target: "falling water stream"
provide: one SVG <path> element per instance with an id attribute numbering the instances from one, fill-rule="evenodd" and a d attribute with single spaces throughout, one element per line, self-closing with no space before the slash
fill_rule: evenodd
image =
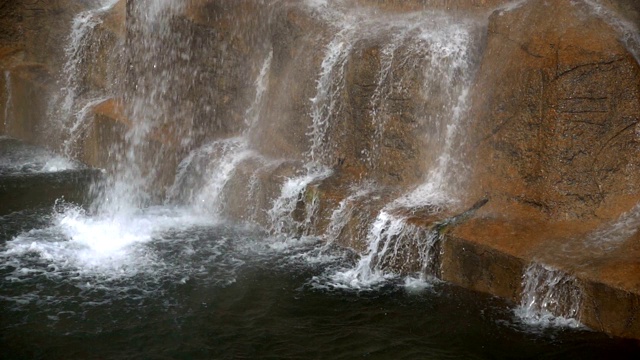
<path id="1" fill-rule="evenodd" d="M 179 134 L 173 179 L 164 194 L 153 192 L 174 147 L 150 145 L 172 120 L 186 115 L 193 105 L 175 101 L 181 90 L 173 87 L 197 70 L 183 38 L 174 39 L 172 19 L 184 9 L 179 1 L 143 0 L 131 7 L 130 45 L 136 48 L 126 55 L 137 82 L 124 93 L 125 114 L 133 121 L 122 142 L 106 150 L 117 160 L 113 170 L 95 190 L 100 194 L 84 205 L 59 200 L 52 206 L 29 208 L 0 217 L 0 358 L 92 359 L 163 358 L 434 358 L 624 358 L 640 352 L 636 343 L 606 337 L 568 322 L 544 328 L 515 315 L 504 301 L 438 282 L 439 233 L 410 224 L 397 209 L 439 207 L 456 201 L 456 182 L 465 171 L 454 150 L 463 135 L 467 99 L 477 63 L 478 42 L 486 24 L 470 17 L 454 23 L 442 12 L 396 19 L 362 17 L 354 12 L 329 6 L 326 1 L 308 1 L 310 11 L 321 15 L 336 28 L 323 45 L 324 54 L 315 78 L 315 96 L 309 100 L 308 150 L 302 161 L 264 155 L 249 140 L 263 120 L 275 52 L 267 48 L 256 66 L 253 97 L 244 112 L 244 128 L 226 138 L 200 139 L 191 118 L 185 118 L 187 131 Z M 441 109 L 423 116 L 436 131 L 425 135 L 425 141 L 439 151 L 421 183 L 381 207 L 365 229 L 367 249 L 360 256 L 333 243 L 354 218 L 358 202 L 380 191 L 377 183 L 365 181 L 353 186 L 333 209 L 325 231 L 318 231 L 315 217 L 319 210 L 318 199 L 306 190 L 332 176 L 331 130 L 343 108 L 344 73 L 356 42 L 382 33 L 388 38 L 381 48 L 381 66 L 370 102 L 375 138 L 367 161 L 373 167 L 384 137 L 386 102 L 395 78 L 394 61 L 425 69 L 420 92 L 427 100 L 440 91 Z M 81 57 L 94 27 L 115 2 L 103 0 L 98 8 L 79 14 L 71 27 L 64 74 L 68 79 L 54 104 L 56 119 L 66 124 L 65 152 L 68 156 L 87 125 L 89 111 L 113 94 L 80 94 Z M 39 150 L 29 150 L 27 159 L 14 139 L 0 138 L 17 156 L 0 158 L 0 176 L 28 176 L 32 172 L 76 171 L 83 166 Z M 556 291 L 558 282 L 569 283 L 573 280 L 532 264 L 523 285 L 546 290 L 542 309 L 533 309 L 540 303 L 525 297 L 519 309 L 538 319 L 563 296 L 579 296 Z M 417 272 L 403 278 L 385 265 L 400 261 L 408 249 L 418 249 Z M 267 207 L 256 206 L 258 196 L 268 185 L 260 179 L 277 170 L 282 171 Z M 242 205 L 245 216 L 240 222 L 229 214 Z M 230 196 L 233 186 L 240 186 L 243 198 Z M 304 199 L 304 217 L 296 215 Z M 257 226 L 260 218 L 269 226 Z"/>

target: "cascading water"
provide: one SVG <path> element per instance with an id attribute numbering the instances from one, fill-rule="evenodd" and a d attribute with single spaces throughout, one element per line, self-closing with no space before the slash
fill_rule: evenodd
<path id="1" fill-rule="evenodd" d="M 577 279 L 563 272 L 541 264 L 531 263 L 523 275 L 523 291 L 520 305 L 515 311 L 517 316 L 527 324 L 545 327 L 551 326 L 576 327 L 582 326 L 579 321 L 582 293 Z"/>
<path id="2" fill-rule="evenodd" d="M 385 126 L 385 101 L 394 83 L 393 63 L 425 69 L 421 86 L 421 93 L 427 104 L 422 121 L 435 131 L 425 134 L 428 144 L 437 155 L 422 184 L 412 191 L 393 201 L 383 208 L 369 230 L 367 238 L 370 247 L 355 268 L 337 275 L 344 278 L 340 281 L 359 288 L 378 281 L 385 277 L 383 268 L 395 261 L 405 261 L 407 254 L 397 255 L 400 247 L 416 247 L 420 249 L 419 254 L 422 272 L 419 276 L 434 275 L 433 268 L 439 265 L 428 262 L 436 259 L 434 246 L 439 235 L 433 231 L 421 231 L 416 227 L 408 224 L 405 217 L 392 215 L 400 209 L 430 208 L 435 209 L 455 203 L 457 189 L 463 177 L 463 166 L 458 160 L 462 155 L 456 153 L 458 146 L 464 139 L 463 130 L 469 91 L 473 79 L 480 39 L 477 35 L 485 25 L 475 19 L 453 20 L 442 13 L 433 13 L 429 20 L 409 18 L 386 25 L 375 21 L 365 22 L 362 28 L 373 29 L 386 34 L 390 42 L 382 46 L 379 72 L 377 77 L 376 88 L 370 101 L 372 122 L 375 128 L 375 137 L 369 162 L 375 164 L 379 155 Z M 330 46 L 323 66 L 330 60 L 344 58 L 334 48 L 342 50 L 346 47 L 334 39 Z M 329 126 L 329 118 L 325 116 L 320 123 L 324 129 Z M 348 28 L 351 34 L 363 34 L 364 30 Z M 333 111 L 335 100 L 326 109 Z M 320 85 L 326 83 L 321 76 Z M 318 138 L 320 143 L 327 139 Z M 332 96 L 340 95 L 333 91 Z M 395 251 L 389 251 L 390 245 Z M 350 39 L 353 43 L 358 39 Z M 331 72 L 323 71 L 323 75 Z"/>
<path id="3" fill-rule="evenodd" d="M 437 277 L 439 264 L 437 260 L 439 253 L 438 243 L 441 237 L 435 229 L 426 229 L 407 223 L 406 217 L 398 217 L 382 211 L 372 224 L 367 237 L 368 249 L 353 268 L 338 270 L 324 278 L 317 278 L 316 281 L 323 283 L 322 287 L 339 288 L 351 288 L 361 290 L 369 290 L 374 289 L 384 284 L 386 280 L 398 277 L 394 273 L 386 270 L 390 265 L 412 275 L 405 279 L 407 286 L 418 287 L 418 283 L 432 280 Z M 417 271 L 417 278 L 412 276 Z M 417 259 L 411 262 L 412 258 Z"/>
<path id="4" fill-rule="evenodd" d="M 89 60 L 90 47 L 97 41 L 96 27 L 102 24 L 104 15 L 116 4 L 118 0 L 100 0 L 98 9 L 91 9 L 80 13 L 74 18 L 65 51 L 66 62 L 63 67 L 60 77 L 62 83 L 60 93 L 52 97 L 49 104 L 49 117 L 54 120 L 54 129 L 66 129 L 67 133 L 62 135 L 64 156 L 74 157 L 73 148 L 78 140 L 85 134 L 81 131 L 88 127 L 87 120 L 87 115 L 92 108 L 114 94 L 99 94 L 89 91 L 85 82 L 86 64 Z"/>
<path id="5" fill-rule="evenodd" d="M 201 27 L 197 22 L 180 25 L 183 2 L 164 0 L 128 1 L 127 89 L 117 101 L 124 109 L 122 142 L 109 149 L 115 162 L 100 198 L 89 211 L 59 201 L 54 211 L 35 221 L 28 212 L 0 219 L 1 225 L 27 222 L 29 227 L 2 243 L 0 249 L 0 329 L 4 330 L 0 342 L 34 344 L 68 357 L 142 358 L 297 357 L 335 358 L 363 355 L 383 358 L 450 357 L 506 357 L 514 353 L 484 348 L 488 342 L 502 343 L 505 336 L 525 344 L 534 358 L 539 351 L 540 338 L 520 340 L 523 335 L 495 322 L 495 299 L 485 301 L 475 292 L 462 300 L 444 284 L 429 292 L 408 291 L 433 286 L 430 277 L 439 275 L 440 228 L 414 223 L 412 216 L 455 200 L 455 178 L 463 167 L 457 163 L 456 145 L 463 140 L 467 90 L 474 72 L 476 40 L 483 25 L 465 18 L 454 23 L 443 13 L 427 11 L 418 15 L 381 16 L 341 7 L 344 2 L 307 1 L 331 28 L 319 44 L 318 67 L 311 89 L 300 107 L 308 125 L 306 154 L 295 159 L 267 157 L 251 139 L 269 119 L 264 109 L 274 104 L 274 88 L 285 54 L 276 48 L 256 51 L 250 73 L 255 89 L 236 113 L 237 128 L 207 137 L 198 131 L 198 120 L 215 122 L 219 119 L 196 120 L 191 110 L 212 106 L 184 96 L 205 71 L 190 61 L 200 49 L 179 32 L 180 26 Z M 359 176 L 326 205 L 324 181 L 339 173 L 332 147 L 340 140 L 334 131 L 349 109 L 348 77 L 361 42 L 375 39 L 381 54 L 366 103 L 374 139 L 366 161 L 371 169 L 380 164 L 375 151 L 384 148 L 391 119 L 389 97 L 403 85 L 399 67 L 425 69 L 420 79 L 420 102 L 425 104 L 419 124 L 430 130 L 423 141 L 433 148 L 420 190 L 394 200 L 402 190 Z M 567 316 L 577 316 L 575 280 L 551 269 L 530 268 L 524 287 L 545 296 L 538 308 L 564 313 L 556 301 L 567 301 Z M 80 139 L 92 108 L 102 97 L 81 97 L 76 91 L 69 120 L 67 150 Z M 364 217 L 362 232 L 368 245 L 360 258 L 330 245 Z M 263 223 L 265 230 L 238 226 L 237 219 Z M 402 283 L 390 268 L 414 274 Z M 223 62 L 216 58 L 212 66 L 216 72 Z M 227 40 L 246 46 L 231 34 Z M 288 19 L 298 20 L 295 13 L 286 13 Z M 231 215 L 237 206 L 242 216 Z M 539 295 L 525 305 L 538 303 Z M 372 206 L 361 212 L 360 205 Z"/>
<path id="6" fill-rule="evenodd" d="M 346 26 L 337 33 L 332 41 L 327 45 L 324 58 L 322 62 L 320 75 L 317 81 L 317 91 L 315 97 L 311 99 L 311 110 L 312 124 L 310 134 L 311 142 L 309 154 L 311 170 L 323 161 L 328 161 L 327 131 L 330 125 L 332 118 L 340 106 L 339 99 L 340 92 L 344 89 L 344 71 L 348 55 L 351 49 L 351 38 L 355 30 L 352 26 Z"/>
<path id="7" fill-rule="evenodd" d="M 114 144 L 110 152 L 115 158 L 115 168 L 112 175 L 108 177 L 107 184 L 97 204 L 97 209 L 102 213 L 120 214 L 157 203 L 162 194 L 161 167 L 168 162 L 172 151 L 180 150 L 167 146 L 164 139 L 158 139 L 165 128 L 174 118 L 180 118 L 181 108 L 176 105 L 178 89 L 173 88 L 180 78 L 189 79 L 184 75 L 189 69 L 189 53 L 185 50 L 189 44 L 178 44 L 182 39 L 172 34 L 171 19 L 183 9 L 183 3 L 161 0 L 136 1 L 129 11 L 131 23 L 128 27 L 128 73 L 129 77 L 123 101 L 126 115 L 131 121 L 131 125 L 124 135 L 124 143 Z M 190 144 L 191 126 L 187 122 L 181 134 L 173 134 L 180 137 L 179 141 L 184 144 Z M 188 122 L 190 117 L 184 116 L 183 121 Z"/>

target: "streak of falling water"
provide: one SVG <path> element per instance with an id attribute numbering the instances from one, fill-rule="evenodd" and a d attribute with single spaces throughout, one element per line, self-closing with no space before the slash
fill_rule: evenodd
<path id="1" fill-rule="evenodd" d="M 391 86 L 388 84 L 391 80 L 391 71 L 394 59 L 394 55 L 406 36 L 408 29 L 402 29 L 393 36 L 391 41 L 382 48 L 380 61 L 381 65 L 376 84 L 376 89 L 370 101 L 371 113 L 371 117 L 375 127 L 374 142 L 368 158 L 371 167 L 375 167 L 379 159 L 384 133 L 385 120 L 382 114 L 386 109 L 384 100 L 389 94 Z"/>
<path id="2" fill-rule="evenodd" d="M 6 100 L 4 112 L 4 125 L 5 133 L 8 132 L 10 123 L 10 117 L 13 104 L 11 78 L 11 74 L 9 70 L 4 70 L 5 86 L 5 92 Z"/>
<path id="3" fill-rule="evenodd" d="M 61 78 L 63 82 L 61 90 L 61 98 L 55 95 L 51 100 L 49 106 L 49 116 L 56 120 L 59 127 L 67 131 L 63 152 L 67 156 L 72 156 L 70 146 L 70 138 L 78 137 L 77 130 L 81 127 L 79 122 L 85 120 L 85 116 L 76 113 L 80 106 L 80 112 L 86 112 L 87 104 L 82 102 L 80 98 L 83 87 L 83 62 L 87 60 L 89 48 L 95 40 L 94 29 L 103 21 L 102 16 L 116 4 L 118 0 L 101 0 L 99 8 L 83 11 L 74 17 L 70 34 L 65 49 L 65 55 L 66 61 L 63 67 Z M 77 119 L 72 125 L 68 124 L 73 118 Z M 95 99 L 90 99 L 87 103 L 95 103 Z"/>
<path id="4" fill-rule="evenodd" d="M 254 156 L 253 150 L 248 149 L 245 139 L 228 139 L 223 141 L 229 145 L 229 149 L 225 149 L 213 164 L 209 163 L 209 168 L 204 172 L 212 177 L 209 178 L 204 186 L 199 189 L 197 194 L 192 201 L 197 209 L 211 211 L 215 216 L 220 216 L 225 206 L 224 191 L 225 186 L 232 178 L 239 164 L 249 157 Z"/>
<path id="5" fill-rule="evenodd" d="M 437 161 L 429 170 L 425 181 L 413 191 L 397 199 L 391 206 L 409 208 L 430 205 L 440 206 L 456 202 L 456 195 L 460 182 L 464 177 L 464 167 L 460 160 L 463 155 L 457 153 L 459 141 L 464 141 L 464 123 L 468 106 L 469 95 L 475 73 L 476 57 L 478 53 L 478 39 L 475 33 L 484 26 L 471 20 L 458 22 L 444 19 L 436 29 L 428 27 L 421 30 L 419 37 L 423 41 L 416 46 L 426 47 L 429 58 L 429 62 L 425 69 L 424 82 L 422 88 L 426 99 L 438 96 L 444 101 L 441 110 L 427 114 L 431 121 L 437 123 L 441 132 L 427 135 L 439 145 Z"/>
<path id="6" fill-rule="evenodd" d="M 320 164 L 329 160 L 330 153 L 326 137 L 332 119 L 341 106 L 340 95 L 344 88 L 345 79 L 344 75 L 345 67 L 351 49 L 355 28 L 349 23 L 336 34 L 325 50 L 325 55 L 321 65 L 321 70 L 317 82 L 316 95 L 311 100 L 311 111 L 312 123 L 309 135 L 311 139 L 309 154 L 310 162 L 308 166 L 311 171 Z"/>
<path id="7" fill-rule="evenodd" d="M 582 291 L 576 278 L 563 272 L 542 264 L 532 263 L 525 271 L 522 282 L 523 290 L 520 305 L 514 312 L 525 324 L 543 327 L 553 326 L 574 327 L 581 327 L 579 320 L 582 297 Z"/>
<path id="8" fill-rule="evenodd" d="M 100 97 L 89 101 L 78 111 L 73 116 L 75 120 L 68 131 L 69 135 L 67 139 L 64 140 L 63 145 L 63 152 L 66 157 L 73 157 L 73 148 L 85 131 L 90 125 L 88 118 L 94 108 L 94 107 L 107 100 L 109 97 Z"/>
<path id="9" fill-rule="evenodd" d="M 256 90 L 254 99 L 252 103 L 245 113 L 245 123 L 247 127 L 244 132 L 246 133 L 256 125 L 260 117 L 263 104 L 263 98 L 269 84 L 269 70 L 270 70 L 273 57 L 273 50 L 271 50 L 264 61 L 257 79 L 256 79 L 254 83 Z"/>
<path id="10" fill-rule="evenodd" d="M 179 150 L 172 145 L 187 147 L 191 141 L 192 116 L 185 112 L 185 101 L 178 101 L 181 89 L 178 85 L 182 85 L 192 79 L 186 74 L 193 70 L 188 65 L 190 46 L 189 39 L 181 37 L 172 26 L 172 19 L 183 10 L 184 2 L 165 0 L 142 0 L 131 3 L 128 14 L 128 35 L 127 39 L 128 73 L 129 78 L 124 95 L 125 114 L 131 122 L 122 143 L 115 143 L 109 151 L 115 160 L 115 168 L 95 206 L 99 212 L 117 214 L 143 208 L 163 199 L 165 183 L 162 177 L 166 167 Z M 181 128 L 179 133 L 173 131 L 171 124 L 181 118 Z"/>
<path id="11" fill-rule="evenodd" d="M 330 171 L 326 170 L 323 171 L 310 173 L 287 179 L 282 186 L 280 194 L 274 201 L 272 207 L 267 213 L 271 226 L 271 232 L 275 234 L 287 234 L 294 233 L 300 228 L 304 229 L 304 221 L 301 225 L 293 216 L 300 199 L 308 185 L 315 181 L 324 179 L 330 175 Z"/>
<path id="12" fill-rule="evenodd" d="M 333 211 L 327 229 L 325 236 L 327 240 L 327 244 L 329 245 L 337 239 L 338 239 L 346 226 L 352 217 L 356 201 L 368 195 L 372 192 L 373 188 L 372 184 L 365 184 L 339 203 L 338 207 Z"/>

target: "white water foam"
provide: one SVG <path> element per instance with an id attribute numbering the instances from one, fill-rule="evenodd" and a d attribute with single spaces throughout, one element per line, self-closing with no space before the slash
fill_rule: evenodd
<path id="1" fill-rule="evenodd" d="M 5 153 L 0 156 L 0 173 L 4 174 L 21 175 L 43 173 L 51 173 L 70 170 L 80 169 L 84 166 L 77 162 L 53 153 L 43 148 L 28 145 L 6 136 L 5 140 L 13 144 L 6 147 Z"/>
<path id="2" fill-rule="evenodd" d="M 565 327 L 578 328 L 583 326 L 579 321 L 580 310 L 582 299 L 582 292 L 576 278 L 546 265 L 535 263 L 531 263 L 523 275 L 523 291 L 520 305 L 515 311 L 516 316 L 527 325 L 538 327 Z"/>
<path id="3" fill-rule="evenodd" d="M 397 278 L 397 275 L 383 270 L 383 260 L 395 239 L 401 235 L 405 227 L 405 220 L 391 215 L 383 211 L 378 216 L 372 225 L 367 238 L 368 247 L 367 251 L 360 259 L 354 268 L 337 271 L 333 274 L 329 275 L 328 279 L 317 279 L 321 282 L 327 282 L 324 286 L 347 289 L 366 290 L 376 289 L 390 279 Z"/>
<path id="4" fill-rule="evenodd" d="M 148 209 L 133 215 L 110 217 L 93 217 L 86 214 L 82 209 L 75 207 L 67 207 L 55 214 L 52 226 L 42 229 L 35 229 L 19 235 L 5 244 L 0 254 L 3 267 L 11 266 L 16 269 L 6 279 L 10 281 L 23 281 L 35 276 L 74 278 L 97 278 L 111 280 L 132 277 L 142 273 L 155 272 L 162 263 L 152 251 L 144 245 L 150 242 L 163 231 L 178 228 L 186 228 L 198 225 L 212 225 L 211 220 L 185 211 L 164 208 Z"/>

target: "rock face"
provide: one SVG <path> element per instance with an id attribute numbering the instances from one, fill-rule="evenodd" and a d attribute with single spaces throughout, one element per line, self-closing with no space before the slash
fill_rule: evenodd
<path id="1" fill-rule="evenodd" d="M 90 49 L 79 49 L 83 58 L 79 59 L 87 69 L 83 74 L 69 74 L 66 69 L 68 45 L 75 17 L 88 9 L 97 7 L 98 1 L 0 1 L 0 70 L 2 74 L 0 97 L 0 111 L 2 122 L 0 126 L 4 133 L 32 142 L 44 145 L 61 151 L 60 144 L 65 138 L 60 127 L 73 121 L 68 114 L 62 114 L 58 111 L 52 111 L 50 104 L 55 94 L 59 97 L 63 87 L 77 87 L 79 97 L 92 92 L 101 91 L 112 93 L 111 80 L 107 78 L 112 66 L 119 63 L 116 59 L 117 55 L 112 49 L 116 48 L 119 20 L 115 15 L 94 29 L 95 41 L 90 45 Z M 70 76 L 74 77 L 75 84 L 65 83 Z M 113 9 L 124 8 L 120 4 Z M 59 120 L 60 124 L 53 125 Z"/>
<path id="2" fill-rule="evenodd" d="M 579 219 L 596 217 L 599 209 L 615 205 L 615 198 L 638 197 L 638 126 L 640 110 L 640 70 L 637 62 L 618 39 L 616 31 L 604 21 L 593 14 L 593 9 L 586 5 L 561 2 L 532 1 L 510 12 L 493 13 L 488 33 L 488 42 L 476 87 L 474 106 L 471 112 L 474 119 L 472 133 L 477 135 L 470 144 L 477 165 L 473 177 L 479 194 L 490 193 L 505 201 L 525 204 L 553 219 Z M 628 210 L 623 207 L 615 209 L 613 214 Z M 558 22 L 551 11 L 564 21 Z"/>
<path id="3" fill-rule="evenodd" d="M 523 275 L 530 264 L 542 264 L 575 277 L 582 294 L 581 322 L 615 335 L 640 338 L 640 321 L 636 320 L 640 287 L 635 277 L 639 266 L 636 205 L 640 200 L 640 46 L 638 2 L 630 0 L 533 0 L 513 2 L 504 0 L 361 0 L 326 4 L 322 1 L 191 0 L 180 4 L 122 0 L 97 14 L 78 62 L 70 63 L 61 44 L 68 35 L 73 15 L 95 5 L 90 1 L 49 4 L 0 0 L 0 132 L 57 148 L 116 174 L 127 160 L 149 179 L 144 181 L 151 198 L 190 203 L 217 216 L 259 223 L 269 230 L 297 235 L 319 235 L 362 253 L 366 253 L 373 223 L 386 217 L 404 226 L 396 235 L 383 235 L 398 249 L 397 256 L 384 257 L 379 264 L 404 272 L 423 271 L 459 285 L 519 301 L 524 290 Z M 68 110 L 50 112 L 51 94 L 57 92 L 70 99 Z M 74 71 L 74 81 L 60 88 L 55 82 Z M 432 252 L 429 265 L 423 262 L 427 250 Z M 426 237 L 435 243 L 425 251 Z"/>

